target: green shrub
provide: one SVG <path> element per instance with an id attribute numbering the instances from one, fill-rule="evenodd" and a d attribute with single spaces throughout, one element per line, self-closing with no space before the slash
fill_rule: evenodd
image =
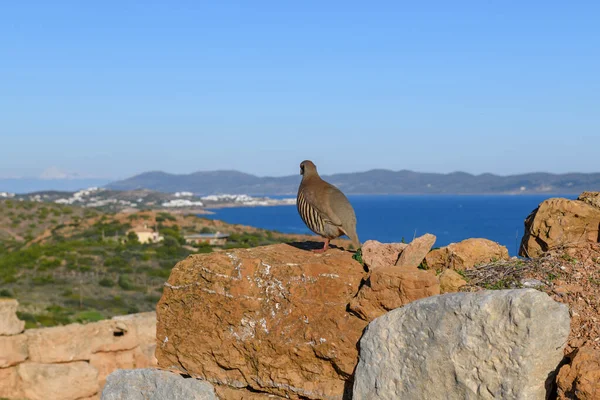
<path id="1" fill-rule="evenodd" d="M 128 276 L 126 275 L 120 275 L 118 281 L 118 286 L 125 290 L 135 290 L 135 287 L 131 281 L 130 281 Z"/>
<path id="2" fill-rule="evenodd" d="M 112 287 L 116 284 L 115 283 L 112 279 L 105 277 L 106 278 L 102 278 L 99 282 L 99 285 L 103 287 Z"/>

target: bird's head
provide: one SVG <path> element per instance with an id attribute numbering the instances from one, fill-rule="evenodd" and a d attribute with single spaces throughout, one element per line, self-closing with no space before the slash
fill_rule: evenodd
<path id="1" fill-rule="evenodd" d="M 316 165 L 311 161 L 310 160 L 306 160 L 300 163 L 300 174 L 304 176 L 309 176 L 317 173 Z"/>

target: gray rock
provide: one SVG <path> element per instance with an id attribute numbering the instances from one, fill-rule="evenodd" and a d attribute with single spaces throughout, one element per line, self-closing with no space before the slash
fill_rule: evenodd
<path id="1" fill-rule="evenodd" d="M 191 378 L 185 378 L 178 374 L 166 371 L 154 369 L 135 369 L 133 370 L 118 370 L 112 373 L 107 377 L 107 381 L 102 393 L 101 400 L 217 400 L 213 386 L 207 382 Z"/>
<path id="2" fill-rule="evenodd" d="M 570 330 L 570 321 L 568 307 L 552 300 L 547 294 L 531 289 L 517 289 L 471 293 L 455 293 L 421 299 L 383 315 L 370 323 L 360 341 L 359 363 L 356 369 L 353 396 L 354 400 L 373 399 L 462 399 L 544 399 L 546 395 L 545 385 L 563 358 L 563 352 Z"/>
<path id="3" fill-rule="evenodd" d="M 541 281 L 537 279 L 522 279 L 521 281 L 521 285 L 525 288 L 539 288 L 545 286 L 545 284 Z"/>

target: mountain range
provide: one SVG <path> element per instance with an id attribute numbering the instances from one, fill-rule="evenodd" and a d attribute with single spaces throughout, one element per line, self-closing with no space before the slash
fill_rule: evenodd
<path id="1" fill-rule="evenodd" d="M 477 175 L 461 172 L 455 172 L 446 174 L 436 173 L 423 173 L 406 170 L 396 171 L 377 169 L 363 172 L 322 175 L 323 179 L 335 185 L 347 194 L 532 194 L 536 193 L 567 194 L 600 190 L 600 173 L 569 173 L 565 174 L 535 173 L 501 176 L 488 173 Z M 109 183 L 106 187 L 115 190 L 126 190 L 147 189 L 164 192 L 188 191 L 200 195 L 228 193 L 243 193 L 253 195 L 295 195 L 301 178 L 299 174 L 281 177 L 261 177 L 237 171 L 227 170 L 203 171 L 186 174 L 173 174 L 157 171 L 143 173 L 124 180 Z"/>

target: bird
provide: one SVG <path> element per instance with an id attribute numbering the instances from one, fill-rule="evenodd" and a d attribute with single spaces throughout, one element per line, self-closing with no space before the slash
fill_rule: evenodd
<path id="1" fill-rule="evenodd" d="M 354 248 L 358 250 L 360 243 L 356 230 L 357 221 L 354 210 L 348 199 L 338 188 L 322 179 L 319 175 L 315 164 L 309 160 L 305 160 L 300 163 L 300 173 L 302 177 L 297 196 L 297 208 L 301 218 L 309 229 L 326 240 L 322 249 L 314 250 L 316 252 L 325 252 L 329 247 L 329 241 L 343 235 L 348 236 L 352 241 Z"/>

